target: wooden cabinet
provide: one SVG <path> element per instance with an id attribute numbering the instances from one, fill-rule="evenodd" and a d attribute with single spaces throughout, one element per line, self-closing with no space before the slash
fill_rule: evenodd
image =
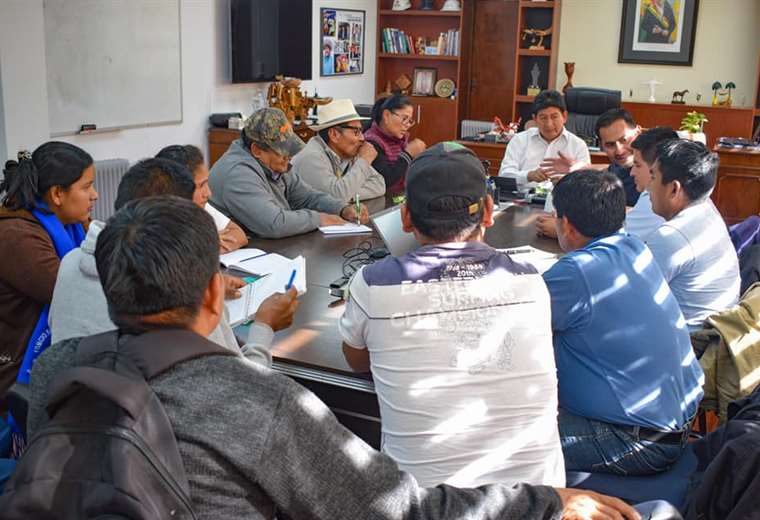
<path id="1" fill-rule="evenodd" d="M 719 211 L 728 225 L 734 224 L 743 220 L 752 215 L 760 215 L 760 151 L 745 151 L 741 150 L 716 148 L 715 151 L 719 154 L 720 162 L 716 186 L 711 197 Z"/>
<path id="2" fill-rule="evenodd" d="M 439 142 L 451 140 L 456 137 L 457 105 L 454 100 L 435 97 L 427 97 L 411 96 L 413 104 L 417 123 L 410 129 L 411 138 L 421 138 L 428 146 Z"/>

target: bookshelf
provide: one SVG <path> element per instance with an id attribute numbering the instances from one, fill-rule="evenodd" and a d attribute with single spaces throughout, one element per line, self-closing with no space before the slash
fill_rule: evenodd
<path id="1" fill-rule="evenodd" d="M 757 76 L 756 78 L 755 101 L 754 107 L 753 130 L 753 136 L 756 140 L 760 139 L 760 52 L 758 52 Z"/>
<path id="2" fill-rule="evenodd" d="M 556 68 L 559 43 L 561 0 L 545 1 L 540 2 L 528 0 L 519 0 L 517 11 L 517 19 L 515 67 L 512 112 L 512 119 L 522 118 L 522 125 L 531 118 L 531 112 L 533 96 L 527 94 L 527 90 L 531 83 L 531 70 L 536 63 L 540 71 L 538 79 L 538 87 L 542 90 L 549 88 L 556 88 Z M 522 31 L 529 28 L 543 30 L 551 28 L 553 32 L 548 36 L 544 37 L 543 45 L 546 49 L 529 49 L 530 43 L 529 39 L 522 40 Z"/>
<path id="3" fill-rule="evenodd" d="M 412 9 L 404 11 L 395 11 L 391 9 L 394 0 L 378 0 L 376 80 L 375 91 L 376 97 L 385 91 L 388 82 L 395 88 L 394 81 L 404 73 L 413 81 L 415 68 L 435 69 L 437 80 L 447 78 L 454 81 L 456 90 L 453 98 L 442 98 L 435 96 L 410 96 L 414 107 L 417 124 L 410 131 L 412 137 L 420 138 L 429 145 L 457 138 L 460 115 L 466 102 L 466 75 L 473 5 L 476 0 L 460 0 L 463 10 L 456 12 L 440 11 L 445 0 L 434 0 L 434 10 L 421 10 L 422 0 L 412 0 Z M 459 43 L 457 55 L 440 55 L 416 54 L 412 48 L 409 54 L 387 52 L 387 39 L 384 47 L 384 29 L 396 29 L 411 37 L 414 43 L 419 35 L 430 41 L 437 39 L 442 32 L 459 31 Z"/>

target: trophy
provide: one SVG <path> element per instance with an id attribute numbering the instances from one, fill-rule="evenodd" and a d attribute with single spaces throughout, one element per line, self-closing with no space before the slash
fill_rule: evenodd
<path id="1" fill-rule="evenodd" d="M 532 69 L 530 70 L 531 82 L 527 89 L 527 95 L 531 96 L 535 96 L 539 94 L 541 90 L 540 86 L 538 84 L 538 79 L 540 75 L 541 71 L 536 61 L 535 63 L 534 61 Z"/>

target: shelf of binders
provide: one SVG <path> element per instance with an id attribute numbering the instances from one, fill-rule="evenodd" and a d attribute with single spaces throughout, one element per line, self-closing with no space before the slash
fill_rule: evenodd
<path id="1" fill-rule="evenodd" d="M 458 61 L 460 56 L 440 55 L 412 54 L 381 53 L 377 56 L 380 58 L 387 59 L 402 59 L 423 60 L 446 61 Z"/>
<path id="2" fill-rule="evenodd" d="M 416 10 L 396 11 L 388 9 L 380 9 L 380 14 L 384 16 L 414 16 L 437 17 L 461 17 L 461 11 L 450 11 L 428 10 Z"/>

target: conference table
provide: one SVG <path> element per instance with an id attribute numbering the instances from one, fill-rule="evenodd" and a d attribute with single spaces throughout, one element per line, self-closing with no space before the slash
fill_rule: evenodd
<path id="1" fill-rule="evenodd" d="M 345 361 L 341 347 L 342 339 L 338 330 L 338 322 L 343 312 L 344 302 L 329 294 L 329 284 L 343 275 L 344 252 L 360 246 L 380 247 L 384 244 L 375 231 L 371 234 L 327 236 L 318 231 L 276 240 L 253 238 L 248 246 L 292 258 L 302 254 L 306 260 L 307 292 L 299 298 L 300 304 L 292 326 L 275 334 L 272 352 L 274 369 L 294 379 L 314 392 L 329 406 L 339 421 L 375 448 L 380 448 L 380 417 L 373 383 L 369 374 L 355 374 Z M 520 201 L 500 203 L 500 210 L 495 216 L 495 225 L 486 230 L 485 241 L 495 248 L 509 248 L 528 244 L 545 251 L 559 252 L 557 240 L 536 236 L 535 223 L 543 208 Z M 393 205 L 391 198 L 380 197 L 365 201 L 371 215 Z M 245 335 L 245 327 L 236 330 L 239 337 Z"/>

